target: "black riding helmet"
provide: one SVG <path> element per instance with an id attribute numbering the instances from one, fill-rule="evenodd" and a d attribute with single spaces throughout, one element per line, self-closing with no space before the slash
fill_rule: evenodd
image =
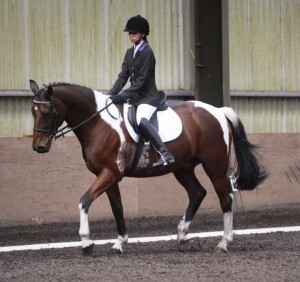
<path id="1" fill-rule="evenodd" d="M 124 32 L 137 32 L 147 35 L 145 36 L 149 35 L 150 30 L 149 29 L 149 24 L 147 20 L 141 16 L 140 15 L 136 15 L 138 16 L 133 17 L 128 20 L 124 30 Z"/>

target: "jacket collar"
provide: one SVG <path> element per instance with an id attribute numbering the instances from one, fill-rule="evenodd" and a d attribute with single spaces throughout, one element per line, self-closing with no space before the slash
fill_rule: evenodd
<path id="1" fill-rule="evenodd" d="M 134 59 L 140 55 L 140 52 L 144 50 L 147 45 L 147 42 L 146 41 L 142 41 L 138 46 L 138 50 L 136 52 Z M 132 51 L 134 54 L 134 48 L 135 46 L 132 47 Z"/>

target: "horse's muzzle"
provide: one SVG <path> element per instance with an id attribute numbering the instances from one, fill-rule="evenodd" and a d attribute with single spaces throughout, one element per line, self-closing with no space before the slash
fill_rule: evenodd
<path id="1" fill-rule="evenodd" d="M 33 150 L 37 152 L 38 153 L 45 153 L 49 152 L 51 145 L 52 144 L 48 144 L 44 146 L 36 146 L 34 145 L 32 146 Z"/>
<path id="2" fill-rule="evenodd" d="M 37 138 L 35 139 L 34 137 L 32 145 L 33 150 L 37 152 L 38 153 L 46 153 L 50 151 L 52 141 L 53 137 L 53 135 L 51 135 L 45 143 L 45 141 L 44 139 L 40 140 Z"/>

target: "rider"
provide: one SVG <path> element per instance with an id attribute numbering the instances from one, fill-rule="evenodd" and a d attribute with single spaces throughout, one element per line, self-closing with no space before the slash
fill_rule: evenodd
<path id="1" fill-rule="evenodd" d="M 144 138 L 149 140 L 158 153 L 159 157 L 158 161 L 152 165 L 153 167 L 157 167 L 169 164 L 175 161 L 171 153 L 167 150 L 156 129 L 149 121 L 159 105 L 160 100 L 155 80 L 155 57 L 153 52 L 147 41 L 147 35 L 149 35 L 149 24 L 147 20 L 138 14 L 137 16 L 128 19 L 124 32 L 129 32 L 129 39 L 134 45 L 130 48 L 126 52 L 122 66 L 122 70 L 119 74 L 117 79 L 112 88 L 108 93 L 111 97 L 113 103 L 116 104 L 128 101 L 132 105 L 137 106 L 136 119 L 139 131 Z M 129 77 L 131 84 L 129 88 L 119 94 L 118 94 L 127 82 Z"/>

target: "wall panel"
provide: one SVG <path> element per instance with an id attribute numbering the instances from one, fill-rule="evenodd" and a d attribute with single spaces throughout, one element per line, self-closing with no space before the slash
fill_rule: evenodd
<path id="1" fill-rule="evenodd" d="M 103 25 L 99 24 L 98 18 L 103 18 L 104 12 L 104 7 L 103 2 L 95 1 L 91 0 L 87 1 L 82 1 L 78 0 L 76 1 L 72 1 L 69 6 L 69 36 L 68 34 L 69 42 L 68 48 L 69 64 L 69 74 L 68 81 L 75 82 L 78 84 L 86 85 L 95 88 L 97 85 L 97 80 L 100 80 L 100 70 L 99 66 L 105 67 L 104 63 L 101 62 L 100 57 L 101 53 L 105 52 L 105 48 L 102 44 L 105 42 L 106 38 L 100 34 L 105 34 Z"/>
<path id="2" fill-rule="evenodd" d="M 86 85 L 97 89 L 106 90 L 110 89 L 120 70 L 125 51 L 131 44 L 123 30 L 127 19 L 134 15 L 140 14 L 149 20 L 151 31 L 148 38 L 157 58 L 156 72 L 158 88 L 168 90 L 194 90 L 193 0 L 47 0 L 0 0 L 0 35 L 2 39 L 0 47 L 0 90 L 18 90 L 29 89 L 28 79 L 33 77 L 39 84 L 57 81 L 66 81 Z M 300 18 L 300 0 L 229 0 L 230 90 L 269 91 L 300 91 Z M 242 98 L 232 97 L 231 104 L 245 120 L 248 128 L 253 132 L 299 132 L 299 98 Z M 32 132 L 32 120 L 30 110 L 31 98 L 3 97 L 0 100 L 0 136 L 23 136 Z"/>
<path id="3" fill-rule="evenodd" d="M 157 60 L 157 82 L 160 89 L 175 90 L 182 89 L 193 90 L 193 80 L 194 80 L 191 56 L 191 25 L 191 1 L 175 0 L 156 1 L 144 0 L 30 0 L 0 0 L 0 34 L 2 39 L 0 60 L 1 64 L 0 90 L 15 89 L 29 89 L 28 79 L 32 78 L 41 83 L 47 83 L 55 81 L 66 81 L 104 90 L 110 89 L 120 71 L 125 52 L 131 45 L 127 33 L 123 32 L 126 22 L 129 18 L 138 14 L 145 16 L 149 20 L 151 31 L 149 41 L 155 52 Z"/>
<path id="4" fill-rule="evenodd" d="M 27 88 L 25 83 L 26 63 L 26 59 L 25 44 L 26 40 L 25 35 L 25 12 L 24 1 L 16 0 L 0 0 L 0 36 L 1 40 L 0 49 L 0 89 L 23 89 Z"/>
<path id="5" fill-rule="evenodd" d="M 252 133 L 295 133 L 300 132 L 300 105 L 299 98 L 278 98 L 244 97 L 231 97 L 231 106 L 239 116 L 244 124 L 247 132 Z"/>
<path id="6" fill-rule="evenodd" d="M 26 135 L 31 135 L 33 126 L 33 119 L 31 113 L 32 97 L 0 97 L 0 137 L 22 137 Z"/>
<path id="7" fill-rule="evenodd" d="M 229 3 L 229 41 L 230 49 L 229 47 L 230 65 L 230 85 L 231 89 L 242 89 L 249 90 L 249 34 L 248 30 L 249 28 L 248 5 L 248 1 L 230 0 Z"/>
<path id="8" fill-rule="evenodd" d="M 94 89 L 109 90 L 116 79 L 121 67 L 126 49 L 132 47 L 127 34 L 123 32 L 126 23 L 129 18 L 139 14 L 146 17 L 149 21 L 151 30 L 148 40 L 155 53 L 157 61 L 156 73 L 158 88 L 168 90 L 193 90 L 194 85 L 193 36 L 192 1 L 176 0 L 60 0 L 0 0 L 0 34 L 3 39 L 0 48 L 0 91 L 6 95 L 11 92 L 12 98 L 3 97 L 0 99 L 1 119 L 0 136 L 22 136 L 32 133 L 32 119 L 30 111 L 31 102 L 29 97 L 20 98 L 14 97 L 14 90 L 29 90 L 29 79 L 34 79 L 40 85 L 58 81 L 63 81 L 85 85 Z"/>
<path id="9" fill-rule="evenodd" d="M 55 81 L 62 81 L 66 80 L 66 28 L 65 26 L 66 22 L 65 17 L 66 1 L 56 0 L 47 1 L 33 0 L 27 0 L 27 19 L 26 17 L 28 32 L 28 62 L 28 77 L 35 80 L 40 83 L 47 83 Z M 28 82 L 26 82 L 26 88 L 30 88 Z"/>
<path id="10" fill-rule="evenodd" d="M 282 34 L 281 40 L 282 44 L 282 90 L 289 91 L 300 91 L 300 53 L 299 49 L 300 43 L 300 0 L 294 0 L 292 1 L 281 1 Z"/>
<path id="11" fill-rule="evenodd" d="M 249 90 L 257 90 L 255 89 L 264 90 L 280 90 L 281 83 L 280 78 L 280 69 L 281 65 L 280 50 L 280 0 L 251 0 L 250 3 L 249 39 L 250 65 L 250 73 Z"/>
<path id="12" fill-rule="evenodd" d="M 81 148 L 76 138 L 67 138 L 63 140 L 58 140 L 52 147 L 50 152 L 46 154 L 38 154 L 31 149 L 31 140 L 26 138 L 0 138 L 0 153 L 1 157 L 0 168 L 0 189 L 1 193 L 0 202 L 1 209 L 0 218 L 1 224 L 38 224 L 56 221 L 64 222 L 72 220 L 79 222 L 78 201 L 95 178 L 87 169 L 82 157 Z M 300 149 L 299 145 L 300 139 L 300 134 L 249 134 L 250 142 L 262 144 L 263 163 L 270 173 L 270 178 L 254 191 L 244 191 L 236 195 L 239 211 L 237 220 L 244 220 L 245 210 L 258 209 L 294 204 L 299 206 L 300 193 L 299 184 L 295 181 L 289 181 L 285 170 L 299 162 Z M 161 177 L 147 178 L 124 178 L 120 184 L 122 199 L 126 218 L 132 217 L 178 215 L 179 219 L 188 204 L 188 197 L 186 192 L 176 180 L 172 173 Z M 201 206 L 202 211 L 212 212 L 217 210 L 221 214 L 220 203 L 209 179 L 204 172 L 202 166 L 198 166 L 195 170 L 196 175 L 207 190 L 207 196 Z M 90 220 L 98 220 L 102 218 L 112 217 L 112 211 L 105 193 L 94 202 L 89 211 Z M 241 206 L 241 200 L 241 196 L 243 201 Z"/>
<path id="13" fill-rule="evenodd" d="M 300 44 L 300 0 L 230 0 L 229 3 L 230 66 L 230 80 L 231 90 L 274 91 L 300 91 L 300 53 L 297 48 Z"/>

